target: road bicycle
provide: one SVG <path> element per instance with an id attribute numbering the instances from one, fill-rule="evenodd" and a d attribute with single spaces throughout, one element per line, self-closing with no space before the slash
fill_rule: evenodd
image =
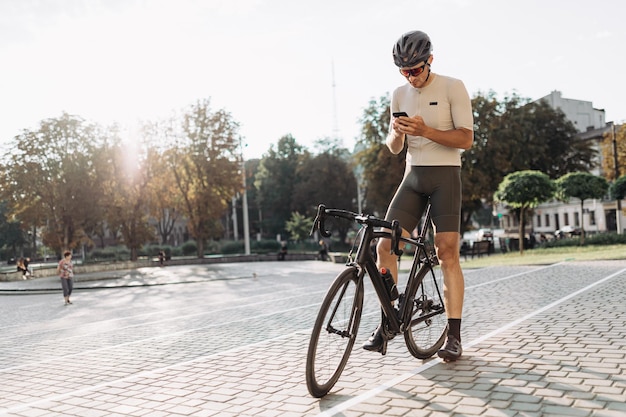
<path id="1" fill-rule="evenodd" d="M 409 352 L 418 359 L 427 359 L 434 355 L 443 345 L 448 330 L 442 293 L 442 275 L 438 260 L 432 244 L 427 239 L 430 228 L 430 203 L 425 210 L 418 238 L 404 237 L 398 221 L 389 222 L 371 215 L 361 214 L 319 205 L 311 232 L 318 230 L 322 236 L 329 237 L 330 233 L 326 230 L 325 223 L 328 218 L 352 220 L 361 225 L 355 242 L 356 252 L 350 251 L 346 268 L 336 276 L 323 300 L 311 334 L 306 361 L 306 382 L 309 393 L 316 398 L 324 397 L 337 382 L 347 363 L 356 340 L 364 304 L 364 278 L 366 273 L 370 278 L 381 307 L 384 344 L 381 353 L 386 354 L 387 341 L 402 333 Z M 414 248 L 413 260 L 406 278 L 404 292 L 400 294 L 382 275 L 377 267 L 371 247 L 374 240 L 382 238 L 391 239 L 392 251 L 399 259 L 407 247 Z M 398 304 L 393 302 L 398 294 Z"/>

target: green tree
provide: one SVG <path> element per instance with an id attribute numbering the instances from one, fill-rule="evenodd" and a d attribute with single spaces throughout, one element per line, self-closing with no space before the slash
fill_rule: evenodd
<path id="1" fill-rule="evenodd" d="M 278 140 L 277 146 L 271 145 L 268 152 L 264 154 L 255 177 L 254 185 L 256 189 L 257 203 L 262 213 L 262 226 L 265 233 L 274 236 L 278 234 L 285 234 L 285 225 L 292 212 L 296 210 L 293 198 L 301 165 L 310 158 L 310 154 L 303 146 L 299 145 L 292 135 L 287 135 Z"/>
<path id="2" fill-rule="evenodd" d="M 526 170 L 512 173 L 507 175 L 499 185 L 495 197 L 496 201 L 505 203 L 514 208 L 519 210 L 519 246 L 520 254 L 523 254 L 523 242 L 525 234 L 525 213 L 527 209 L 531 209 L 551 198 L 554 194 L 555 188 L 553 181 L 545 174 L 538 171 Z"/>
<path id="3" fill-rule="evenodd" d="M 623 175 L 613 182 L 610 187 L 610 194 L 613 199 L 620 200 L 624 199 L 626 196 L 626 175 Z"/>
<path id="4" fill-rule="evenodd" d="M 11 221 L 7 216 L 9 213 L 6 202 L 0 202 L 0 248 L 6 247 L 11 248 L 11 255 L 16 259 L 18 255 L 18 248 L 23 246 L 26 242 L 24 231 L 21 229 L 19 221 Z"/>
<path id="5" fill-rule="evenodd" d="M 103 218 L 100 201 L 105 198 L 102 188 L 102 184 L 94 162 L 99 150 L 106 139 L 107 132 L 94 124 L 88 123 L 81 118 L 64 113 L 60 118 L 43 120 L 37 130 L 32 131 L 26 130 L 14 138 L 11 148 L 5 158 L 8 162 L 4 171 L 4 187 L 2 191 L 3 197 L 10 202 L 12 213 L 21 220 L 23 229 L 31 229 L 38 226 L 43 226 L 43 242 L 58 253 L 77 247 L 80 243 L 92 244 L 88 234 Z"/>
<path id="6" fill-rule="evenodd" d="M 486 95 L 479 94 L 472 99 L 472 106 L 474 118 L 474 143 L 472 147 L 461 154 L 462 202 L 462 231 L 466 231 L 471 223 L 473 215 L 483 209 L 484 202 L 492 202 L 493 194 L 504 175 L 510 168 L 508 160 L 499 156 L 505 152 L 506 142 L 492 139 L 492 133 L 498 122 L 500 115 L 500 103 L 496 100 L 495 93 L 491 92 Z"/>
<path id="7" fill-rule="evenodd" d="M 223 227 L 220 221 L 233 195 L 243 187 L 239 170 L 241 163 L 239 149 L 240 139 L 238 135 L 239 125 L 232 119 L 231 115 L 223 110 L 213 112 L 210 107 L 210 100 L 204 99 L 190 106 L 184 113 L 180 122 L 180 135 L 176 136 L 177 143 L 168 156 L 167 163 L 174 183 L 181 196 L 183 211 L 188 220 L 187 224 L 190 234 L 197 240 L 198 257 L 204 257 L 204 244 L 208 239 L 222 236 Z"/>
<path id="8" fill-rule="evenodd" d="M 349 163 L 346 159 L 347 155 L 347 150 L 339 148 L 329 148 L 328 150 L 303 161 L 297 175 L 298 181 L 292 197 L 292 208 L 312 218 L 315 216 L 317 206 L 322 203 L 329 207 L 346 209 L 356 211 L 357 186 L 356 179 Z M 344 241 L 352 225 L 348 222 L 332 222 L 332 231 L 338 232 L 340 239 Z"/>
<path id="9" fill-rule="evenodd" d="M 298 242 L 304 240 L 309 236 L 313 223 L 313 219 L 297 212 L 293 212 L 290 220 L 287 221 L 285 226 L 286 230 L 290 233 L 290 238 Z"/>
<path id="10" fill-rule="evenodd" d="M 384 95 L 377 100 L 371 99 L 360 120 L 361 130 L 355 148 L 355 157 L 356 165 L 361 169 L 364 191 L 364 210 L 374 214 L 383 215 L 386 211 L 389 204 L 403 177 L 405 168 L 406 150 L 397 155 L 392 154 L 387 147 L 385 142 L 389 129 L 390 119 L 389 108 L 390 104 L 389 95 Z"/>
<path id="11" fill-rule="evenodd" d="M 605 178 L 585 172 L 574 172 L 566 174 L 555 181 L 557 198 L 563 201 L 567 201 L 571 198 L 578 198 L 580 201 L 580 219 L 583 220 L 584 206 L 584 201 L 588 199 L 600 199 L 605 195 L 610 185 Z M 580 243 L 584 245 L 585 237 L 584 222 L 581 221 L 581 232 Z"/>

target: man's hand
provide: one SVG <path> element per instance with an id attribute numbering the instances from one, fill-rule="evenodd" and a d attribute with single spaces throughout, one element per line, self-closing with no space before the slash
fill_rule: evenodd
<path id="1" fill-rule="evenodd" d="M 404 138 L 404 135 L 416 136 L 420 136 L 445 146 L 461 149 L 468 149 L 472 146 L 473 140 L 473 131 L 465 128 L 460 128 L 443 131 L 427 126 L 421 116 L 407 117 L 401 116 L 393 120 L 392 128 L 398 137 Z M 394 143 L 397 141 L 390 141 L 388 138 L 387 143 L 390 150 L 394 153 L 399 153 L 401 149 Z"/>
<path id="2" fill-rule="evenodd" d="M 429 128 L 425 123 L 421 116 L 408 117 L 400 116 L 402 117 L 395 118 L 393 122 L 393 129 L 403 134 L 407 134 L 413 136 L 422 136 L 427 137 L 427 133 Z"/>

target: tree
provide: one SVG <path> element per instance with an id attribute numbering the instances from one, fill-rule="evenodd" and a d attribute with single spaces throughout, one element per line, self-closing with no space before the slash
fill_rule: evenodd
<path id="1" fill-rule="evenodd" d="M 512 173 L 506 176 L 499 185 L 497 191 L 494 196 L 497 201 L 503 202 L 514 208 L 519 209 L 519 246 L 520 254 L 523 254 L 523 242 L 525 234 L 525 211 L 530 208 L 534 208 L 541 203 L 546 201 L 554 195 L 555 189 L 553 181 L 545 174 L 538 171 L 526 170 Z"/>
<path id="2" fill-rule="evenodd" d="M 299 167 L 311 156 L 303 146 L 299 145 L 293 135 L 287 135 L 278 140 L 277 146 L 271 145 L 268 152 L 264 154 L 255 177 L 254 185 L 257 190 L 257 202 L 263 214 L 262 224 L 263 230 L 273 236 L 285 233 L 285 225 L 292 212 L 297 210 L 293 198 L 298 178 Z"/>
<path id="3" fill-rule="evenodd" d="M 596 152 L 590 141 L 584 141 L 576 137 L 578 131 L 560 109 L 553 109 L 546 101 L 538 101 L 523 107 L 530 121 L 528 129 L 525 133 L 528 138 L 528 142 L 520 144 L 523 146 L 519 151 L 527 154 L 528 162 L 523 169 L 538 170 L 544 172 L 552 179 L 558 178 L 569 172 L 587 171 L 595 167 Z"/>
<path id="4" fill-rule="evenodd" d="M 110 170 L 107 176 L 108 180 L 104 184 L 107 199 L 105 203 L 107 223 L 110 230 L 119 230 L 122 237 L 122 241 L 130 251 L 130 261 L 136 261 L 138 257 L 138 251 L 146 241 L 154 239 L 154 231 L 148 222 L 150 194 L 149 185 L 153 177 L 153 173 L 147 163 L 151 152 L 147 147 L 147 144 L 136 141 L 125 143 L 117 140 L 112 144 L 107 146 L 108 160 L 107 168 Z"/>
<path id="5" fill-rule="evenodd" d="M 286 230 L 290 233 L 290 238 L 298 242 L 305 239 L 309 236 L 313 223 L 313 219 L 309 217 L 303 215 L 297 212 L 293 212 L 290 220 L 287 221 L 285 226 Z"/>
<path id="6" fill-rule="evenodd" d="M 505 152 L 506 142 L 502 141 L 492 140 L 492 132 L 497 124 L 500 113 L 500 103 L 496 100 L 494 91 L 485 95 L 479 94 L 471 100 L 474 118 L 474 143 L 472 147 L 461 154 L 462 201 L 461 216 L 461 227 L 462 231 L 468 230 L 473 214 L 483 209 L 483 202 L 492 202 L 493 194 L 504 175 L 503 173 L 510 169 L 509 160 L 498 156 Z"/>
<path id="7" fill-rule="evenodd" d="M 609 180 L 613 180 L 620 176 L 620 170 L 622 173 L 626 172 L 626 124 L 622 124 L 617 126 L 612 126 L 611 131 L 604 134 L 601 146 L 602 158 L 602 171 L 605 177 Z M 617 168 L 616 170 L 615 162 L 617 156 Z"/>
<path id="8" fill-rule="evenodd" d="M 380 97 L 378 101 L 372 99 L 360 120 L 361 126 L 361 132 L 355 147 L 355 160 L 357 165 L 363 173 L 364 201 L 365 211 L 380 215 L 385 213 L 389 204 L 403 177 L 405 168 L 406 150 L 397 155 L 392 154 L 387 147 L 385 142 L 389 129 L 390 118 L 389 101 L 389 95 Z"/>
<path id="9" fill-rule="evenodd" d="M 555 183 L 556 187 L 556 194 L 559 199 L 563 201 L 567 201 L 571 198 L 576 198 L 580 199 L 580 218 L 583 219 L 584 207 L 584 201 L 587 199 L 600 199 L 605 195 L 608 189 L 609 185 L 605 178 L 585 172 L 573 172 L 565 175 L 557 179 Z M 584 245 L 585 237 L 584 222 L 581 221 L 581 232 L 580 243 Z"/>
<path id="10" fill-rule="evenodd" d="M 222 233 L 221 218 L 227 208 L 232 196 L 242 188 L 240 169 L 241 162 L 239 152 L 240 138 L 238 134 L 239 125 L 232 119 L 231 115 L 223 110 L 213 112 L 210 108 L 210 100 L 204 99 L 188 107 L 180 121 L 180 133 L 176 138 L 176 146 L 167 157 L 167 163 L 174 183 L 181 196 L 183 211 L 188 220 L 187 224 L 191 235 L 197 240 L 198 258 L 204 257 L 204 244 L 207 239 L 220 237 Z"/>
<path id="11" fill-rule="evenodd" d="M 339 148 L 331 148 L 326 151 L 305 160 L 299 168 L 297 175 L 298 181 L 292 197 L 292 208 L 312 218 L 315 216 L 317 206 L 322 203 L 329 207 L 340 208 L 355 211 L 356 207 L 357 190 L 356 179 L 349 163 L 346 159 L 347 155 L 347 150 Z M 340 239 L 344 241 L 352 225 L 348 222 L 332 222 L 333 230 L 338 232 Z"/>
<path id="12" fill-rule="evenodd" d="M 21 220 L 23 229 L 30 229 L 37 226 L 43 227 L 43 242 L 60 254 L 63 250 L 75 248 L 81 244 L 92 244 L 88 234 L 103 218 L 100 201 L 105 197 L 95 161 L 99 150 L 105 141 L 107 133 L 97 125 L 88 123 L 81 118 L 64 113 L 60 118 L 43 120 L 37 130 L 32 131 L 26 130 L 16 137 L 5 159 L 8 160 L 4 174 L 2 196 L 9 202 L 13 215 Z"/>
<path id="13" fill-rule="evenodd" d="M 626 175 L 620 177 L 611 184 L 610 189 L 610 193 L 611 197 L 617 200 L 623 200 L 626 196 Z"/>
<path id="14" fill-rule="evenodd" d="M 21 228 L 19 222 L 10 220 L 7 216 L 9 211 L 6 202 L 0 202 L 0 248 L 9 247 L 11 248 L 11 253 L 14 258 L 18 258 L 17 249 L 26 243 L 25 234 Z"/>

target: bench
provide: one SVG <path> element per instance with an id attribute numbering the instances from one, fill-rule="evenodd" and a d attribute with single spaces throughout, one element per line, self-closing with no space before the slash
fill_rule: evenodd
<path id="1" fill-rule="evenodd" d="M 484 254 L 490 255 L 491 251 L 491 245 L 492 245 L 491 241 L 485 240 L 481 241 L 475 241 L 471 246 L 463 247 L 462 246 L 460 254 L 467 260 L 468 254 L 473 260 L 474 256 L 480 257 Z"/>
<path id="2" fill-rule="evenodd" d="M 330 259 L 331 262 L 336 263 L 346 263 L 348 258 L 346 254 L 345 253 L 335 252 L 329 252 L 328 255 Z"/>

